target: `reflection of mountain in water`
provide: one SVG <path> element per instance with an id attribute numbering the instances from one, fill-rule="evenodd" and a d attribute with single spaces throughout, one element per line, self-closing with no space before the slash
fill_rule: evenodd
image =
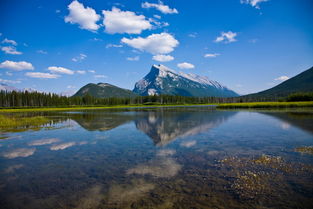
<path id="1" fill-rule="evenodd" d="M 167 108 L 145 109 L 139 109 L 128 111 L 118 111 L 114 112 L 110 111 L 94 111 L 63 113 L 61 114 L 62 116 L 75 121 L 83 128 L 89 131 L 93 131 L 97 130 L 101 131 L 105 131 L 113 129 L 123 124 L 134 121 L 137 129 L 145 133 L 153 140 L 154 144 L 162 146 L 179 137 L 183 137 L 193 135 L 207 131 L 217 126 L 226 121 L 230 117 L 237 113 L 236 112 L 222 111 L 217 111 L 207 107 L 205 108 L 198 107 L 194 108 Z"/>
<path id="2" fill-rule="evenodd" d="M 301 112 L 297 111 L 299 112 L 294 111 L 296 112 L 261 112 L 264 114 L 272 116 L 279 119 L 284 122 L 288 124 L 290 124 L 303 130 L 308 132 L 313 133 L 313 122 L 312 124 L 313 118 L 313 112 L 311 111 Z"/>
<path id="3" fill-rule="evenodd" d="M 94 130 L 104 131 L 112 129 L 117 127 L 134 119 L 135 116 L 130 114 L 124 114 L 105 112 L 88 112 L 84 113 L 74 114 L 70 115 L 70 118 L 76 121 L 80 126 L 89 131 L 96 131 Z"/>
<path id="4" fill-rule="evenodd" d="M 136 118 L 135 123 L 137 128 L 145 133 L 153 140 L 156 145 L 164 145 L 177 138 L 178 137 L 183 137 L 197 134 L 203 132 L 207 131 L 217 126 L 226 121 L 229 117 L 233 116 L 237 112 L 224 112 L 212 110 L 200 111 L 171 111 L 159 109 L 159 110 L 151 112 L 147 112 L 144 117 Z"/>

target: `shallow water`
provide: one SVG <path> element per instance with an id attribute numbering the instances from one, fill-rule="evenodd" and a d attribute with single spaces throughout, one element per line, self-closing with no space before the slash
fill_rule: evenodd
<path id="1" fill-rule="evenodd" d="M 191 108 L 160 108 L 117 110 L 27 113 L 22 116 L 41 115 L 46 117 L 51 121 L 40 128 L 30 129 L 16 127 L 16 131 L 1 133 L 0 150 L 0 208 L 32 208 L 36 209 L 53 208 L 313 208 L 313 154 L 304 152 L 297 152 L 299 147 L 313 146 L 313 110 L 274 111 L 223 111 L 208 107 L 193 107 Z"/>

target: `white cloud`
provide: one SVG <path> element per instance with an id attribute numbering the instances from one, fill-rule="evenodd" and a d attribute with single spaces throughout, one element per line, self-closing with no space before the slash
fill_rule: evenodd
<path id="1" fill-rule="evenodd" d="M 193 65 L 193 64 L 185 62 L 182 63 L 177 64 L 177 66 L 181 69 L 192 69 L 196 67 Z"/>
<path id="2" fill-rule="evenodd" d="M 204 57 L 207 58 L 214 58 L 220 55 L 221 54 L 215 53 L 207 53 L 209 54 L 205 54 Z"/>
<path id="3" fill-rule="evenodd" d="M 145 2 L 141 4 L 142 8 L 154 8 L 165 14 L 178 14 L 178 13 L 177 9 L 173 8 L 172 10 L 169 6 L 163 4 L 162 0 L 161 2 L 160 0 L 158 4 Z"/>
<path id="4" fill-rule="evenodd" d="M 79 62 L 83 60 L 88 56 L 84 54 L 80 54 L 80 55 L 73 58 L 72 59 L 73 62 Z"/>
<path id="5" fill-rule="evenodd" d="M 149 18 L 149 21 L 154 24 L 153 29 L 155 29 L 169 26 L 169 23 L 165 22 L 160 22 L 157 20 L 153 18 Z"/>
<path id="6" fill-rule="evenodd" d="M 60 75 L 48 73 L 34 72 L 29 72 L 25 73 L 26 76 L 34 78 L 39 78 L 54 79 L 60 77 Z"/>
<path id="7" fill-rule="evenodd" d="M 196 38 L 198 34 L 198 33 L 195 32 L 187 35 L 192 38 Z"/>
<path id="8" fill-rule="evenodd" d="M 79 74 L 86 74 L 86 71 L 82 70 L 77 70 L 76 73 Z"/>
<path id="9" fill-rule="evenodd" d="M 51 67 L 48 67 L 48 70 L 53 73 L 67 74 L 70 75 L 74 74 L 74 71 L 71 70 L 66 68 L 53 66 L 49 66 Z"/>
<path id="10" fill-rule="evenodd" d="M 0 68 L 3 68 L 13 70 L 19 71 L 24 70 L 33 70 L 34 68 L 32 64 L 24 61 L 16 62 L 7 60 L 5 61 L 0 64 Z"/>
<path id="11" fill-rule="evenodd" d="M 95 73 L 95 71 L 93 70 L 88 70 L 89 73 Z"/>
<path id="12" fill-rule="evenodd" d="M 154 54 L 166 54 L 172 52 L 174 49 L 179 43 L 171 34 L 165 33 L 161 33 L 159 34 L 153 34 L 145 38 L 140 37 L 131 39 L 125 38 L 122 39 L 121 42 L 126 44 L 134 48 Z"/>
<path id="13" fill-rule="evenodd" d="M 248 4 L 257 9 L 260 9 L 259 4 L 263 2 L 267 2 L 269 0 L 240 0 L 240 3 L 243 4 Z"/>
<path id="14" fill-rule="evenodd" d="M 174 57 L 169 55 L 154 55 L 152 59 L 156 61 L 163 62 L 168 62 L 174 60 Z"/>
<path id="15" fill-rule="evenodd" d="M 98 79 L 99 78 L 107 78 L 107 76 L 103 75 L 94 75 L 94 78 Z"/>
<path id="16" fill-rule="evenodd" d="M 144 15 L 137 15 L 133 12 L 129 11 L 122 11 L 119 9 L 113 6 L 112 11 L 108 10 L 103 10 L 102 12 L 104 16 L 104 18 L 103 23 L 105 27 L 105 31 L 110 34 L 121 33 L 135 34 L 139 34 L 144 30 L 153 28 L 152 27 L 152 26 L 148 20 L 147 21 Z"/>
<path id="17" fill-rule="evenodd" d="M 5 52 L 6 54 L 19 55 L 23 53 L 18 51 L 17 51 L 15 47 L 13 46 L 3 46 L 5 47 L 1 47 L 1 50 Z"/>
<path id="18" fill-rule="evenodd" d="M 17 80 L 18 81 L 13 80 L 9 80 L 1 79 L 0 77 L 0 83 L 10 84 L 14 84 L 21 83 L 21 81 Z"/>
<path id="19" fill-rule="evenodd" d="M 221 35 L 220 36 L 216 38 L 215 42 L 220 42 L 229 43 L 237 41 L 235 38 L 237 35 L 237 33 L 230 31 L 226 32 L 221 32 Z"/>
<path id="20" fill-rule="evenodd" d="M 161 16 L 159 15 L 153 15 L 154 18 L 161 19 Z"/>
<path id="21" fill-rule="evenodd" d="M 77 86 L 68 85 L 67 88 L 70 89 L 75 89 L 76 87 Z"/>
<path id="22" fill-rule="evenodd" d="M 116 48 L 120 48 L 124 46 L 120 44 L 108 44 L 107 43 L 106 48 L 113 48 L 111 47 Z"/>
<path id="23" fill-rule="evenodd" d="M 43 50 L 37 50 L 36 52 L 40 54 L 48 54 L 48 52 Z"/>
<path id="24" fill-rule="evenodd" d="M 103 40 L 98 38 L 94 38 L 90 40 L 97 41 L 103 41 Z"/>
<path id="25" fill-rule="evenodd" d="M 127 57 L 126 59 L 129 61 L 139 61 L 140 57 L 138 56 L 134 56 L 136 57 Z"/>
<path id="26" fill-rule="evenodd" d="M 15 46 L 17 46 L 17 42 L 13 40 L 10 40 L 6 38 L 1 42 L 4 43 L 11 44 Z"/>
<path id="27" fill-rule="evenodd" d="M 284 75 L 285 76 L 281 76 L 279 77 L 274 79 L 274 80 L 279 81 L 285 81 L 289 79 L 289 77 Z"/>
<path id="28" fill-rule="evenodd" d="M 100 26 L 95 23 L 100 20 L 100 15 L 97 14 L 93 8 L 87 7 L 85 9 L 84 5 L 75 0 L 75 1 L 68 5 L 69 15 L 64 18 L 65 22 L 68 23 L 75 24 L 75 23 L 79 24 L 80 28 L 92 31 L 94 31 L 98 30 Z"/>
<path id="29" fill-rule="evenodd" d="M 56 13 L 60 13 L 62 11 L 60 10 L 55 10 Z"/>

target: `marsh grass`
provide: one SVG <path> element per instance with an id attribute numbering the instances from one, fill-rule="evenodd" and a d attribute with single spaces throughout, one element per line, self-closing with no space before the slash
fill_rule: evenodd
<path id="1" fill-rule="evenodd" d="M 313 100 L 308 102 L 262 102 L 240 103 L 219 103 L 197 104 L 165 104 L 153 103 L 138 105 L 127 105 L 105 106 L 82 106 L 60 107 L 44 107 L 12 108 L 0 108 L 0 113 L 11 112 L 34 112 L 39 111 L 43 112 L 48 111 L 60 111 L 83 110 L 87 110 L 108 109 L 118 109 L 137 108 L 141 108 L 148 107 L 146 108 L 156 107 L 154 108 L 161 107 L 174 107 L 207 106 L 211 106 L 222 109 L 239 108 L 263 108 L 267 109 L 274 108 L 272 109 L 293 108 L 305 108 L 309 107 L 309 108 L 313 107 Z"/>
<path id="2" fill-rule="evenodd" d="M 16 117 L 10 116 L 0 115 L 0 130 L 3 131 L 11 131 L 13 130 L 18 131 L 22 131 L 26 129 L 34 129 L 38 128 L 43 125 L 49 123 L 49 120 L 45 117 L 41 116 L 29 117 Z"/>
<path id="3" fill-rule="evenodd" d="M 227 103 L 219 104 L 218 103 L 217 108 L 258 108 L 296 108 L 313 107 L 313 102 L 311 101 L 309 102 L 261 102 L 243 103 Z"/>

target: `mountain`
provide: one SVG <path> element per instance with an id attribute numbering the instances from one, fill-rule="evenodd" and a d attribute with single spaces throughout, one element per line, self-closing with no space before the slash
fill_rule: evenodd
<path id="1" fill-rule="evenodd" d="M 5 91 L 9 92 L 14 91 L 20 91 L 18 89 L 12 86 L 9 86 L 5 84 L 0 83 L 0 91 Z"/>
<path id="2" fill-rule="evenodd" d="M 289 79 L 274 87 L 267 90 L 263 91 L 253 94 L 246 95 L 243 97 L 283 97 L 287 96 L 292 93 L 301 92 L 313 92 L 313 67 L 311 67 L 311 68 Z"/>
<path id="3" fill-rule="evenodd" d="M 29 92 L 42 92 L 35 89 L 31 88 L 27 88 L 19 89 L 15 87 L 6 85 L 7 84 L 0 83 L 0 91 L 4 91 L 11 92 L 11 91 L 22 92 L 28 91 Z"/>
<path id="4" fill-rule="evenodd" d="M 209 96 L 228 97 L 234 97 L 239 95 L 233 91 L 222 85 L 216 81 L 209 80 L 208 77 L 191 74 L 187 74 L 182 72 L 178 73 L 162 65 L 153 65 L 149 73 L 142 79 L 136 83 L 133 92 L 143 96 L 152 95 L 157 95 L 164 94 L 171 95 L 190 96 L 205 97 Z"/>
<path id="5" fill-rule="evenodd" d="M 121 88 L 118 87 L 107 83 L 100 83 L 96 84 L 92 83 L 89 83 L 78 90 L 74 95 L 75 96 L 83 96 L 88 94 L 92 96 L 100 98 L 119 97 L 119 98 L 134 97 L 138 96 L 138 95 L 129 90 Z"/>

